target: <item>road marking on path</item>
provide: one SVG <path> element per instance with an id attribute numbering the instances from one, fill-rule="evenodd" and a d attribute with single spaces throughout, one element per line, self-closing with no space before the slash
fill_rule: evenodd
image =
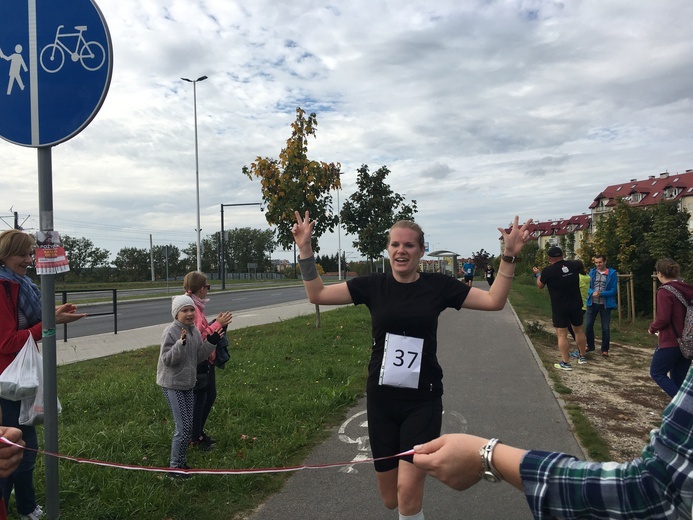
<path id="1" fill-rule="evenodd" d="M 367 426 L 368 428 L 367 414 L 366 410 L 362 410 L 348 417 L 340 426 L 338 430 L 338 437 L 341 442 L 357 445 L 357 453 L 351 461 L 355 464 L 368 459 L 372 459 Z M 455 411 L 444 411 L 442 421 L 441 434 L 454 433 L 466 433 L 468 425 L 466 418 L 460 413 Z M 357 474 L 358 470 L 352 464 L 339 469 L 339 472 L 350 474 Z"/>

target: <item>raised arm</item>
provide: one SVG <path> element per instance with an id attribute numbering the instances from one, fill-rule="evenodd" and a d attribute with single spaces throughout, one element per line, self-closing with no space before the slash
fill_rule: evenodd
<path id="1" fill-rule="evenodd" d="M 314 304 L 337 305 L 353 303 L 350 293 L 345 282 L 326 286 L 318 275 L 311 243 L 312 233 L 314 222 L 310 220 L 308 210 L 302 218 L 299 212 L 295 211 L 296 222 L 293 227 L 292 232 L 299 251 L 300 257 L 299 263 L 301 270 L 304 285 L 309 301 Z"/>
<path id="2" fill-rule="evenodd" d="M 488 291 L 472 287 L 463 305 L 464 308 L 480 310 L 499 310 L 503 308 L 507 299 L 515 269 L 515 264 L 502 259 L 497 274 L 497 278 Z M 503 238 L 505 246 L 504 251 L 504 258 L 517 258 L 529 236 L 528 226 L 532 223 L 531 219 L 527 220 L 521 227 L 519 223 L 519 216 L 515 217 L 509 233 L 502 228 L 498 228 Z"/>

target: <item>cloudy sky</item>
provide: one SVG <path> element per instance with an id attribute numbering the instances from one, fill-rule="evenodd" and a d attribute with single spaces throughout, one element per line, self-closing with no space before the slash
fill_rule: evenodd
<path id="1" fill-rule="evenodd" d="M 547 220 L 581 214 L 605 186 L 664 172 L 679 173 L 693 167 L 692 95 L 693 91 L 693 3 L 689 0 L 570 0 L 351 0 L 346 2 L 239 0 L 98 0 L 113 42 L 113 75 L 109 93 L 97 117 L 78 136 L 53 148 L 54 228 L 63 234 L 86 237 L 114 254 L 122 247 L 149 248 L 150 234 L 155 245 L 171 243 L 183 248 L 196 241 L 195 168 L 192 85 L 179 78 L 210 77 L 197 85 L 202 236 L 220 230 L 220 204 L 261 202 L 260 184 L 240 172 L 258 156 L 276 157 L 288 138 L 296 107 L 318 114 L 318 134 L 309 147 L 310 159 L 342 163 L 342 202 L 355 191 L 356 170 L 364 163 L 373 171 L 385 164 L 391 171 L 388 182 L 394 191 L 418 201 L 417 221 L 424 227 L 431 249 L 448 249 L 465 256 L 482 249 L 498 253 L 498 227 L 507 225 L 516 213 L 523 219 Z M 1 141 L 0 214 L 11 227 L 11 211 L 17 211 L 25 228 L 39 228 L 37 151 Z M 225 227 L 268 228 L 259 207 L 225 209 Z M 321 253 L 337 253 L 337 233 L 321 238 Z M 341 247 L 352 258 L 358 257 L 350 236 L 341 233 Z M 0 60 L 0 95 L 4 94 L 9 65 Z M 276 251 L 274 258 L 292 258 L 289 252 Z"/>

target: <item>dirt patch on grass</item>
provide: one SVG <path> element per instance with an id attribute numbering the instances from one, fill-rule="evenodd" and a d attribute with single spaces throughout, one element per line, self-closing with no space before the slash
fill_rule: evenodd
<path id="1" fill-rule="evenodd" d="M 573 361 L 573 371 L 560 371 L 550 367 L 561 384 L 572 391 L 568 394 L 561 394 L 561 398 L 567 403 L 577 404 L 594 427 L 609 443 L 611 460 L 622 462 L 638 457 L 649 440 L 649 432 L 660 425 L 662 412 L 671 399 L 649 376 L 649 367 L 654 349 L 654 341 L 652 348 L 645 348 L 612 343 L 608 358 L 602 357 L 598 342 L 596 351 L 587 354 L 588 364 L 580 365 Z M 556 362 L 560 361 L 556 342 L 551 346 L 535 345 L 544 361 Z M 553 334 L 553 329 L 544 324 L 547 331 Z M 571 342 L 572 348 L 576 349 L 575 345 Z"/>

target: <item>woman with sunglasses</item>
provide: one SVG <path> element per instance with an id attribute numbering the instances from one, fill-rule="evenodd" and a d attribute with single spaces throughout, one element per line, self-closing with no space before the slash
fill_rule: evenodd
<path id="1" fill-rule="evenodd" d="M 195 398 L 193 416 L 193 427 L 191 439 L 191 445 L 205 451 L 213 449 L 215 445 L 215 440 L 204 432 L 204 426 L 216 398 L 215 363 L 215 351 L 209 358 L 197 366 L 197 383 L 194 390 Z M 184 277 L 184 287 L 186 294 L 192 298 L 196 308 L 195 323 L 204 341 L 209 335 L 218 334 L 220 338 L 225 335 L 227 327 L 232 322 L 232 313 L 228 311 L 220 312 L 210 325 L 205 314 L 205 306 L 209 300 L 207 296 L 211 286 L 208 282 L 205 274 L 198 271 L 191 271 Z"/>

